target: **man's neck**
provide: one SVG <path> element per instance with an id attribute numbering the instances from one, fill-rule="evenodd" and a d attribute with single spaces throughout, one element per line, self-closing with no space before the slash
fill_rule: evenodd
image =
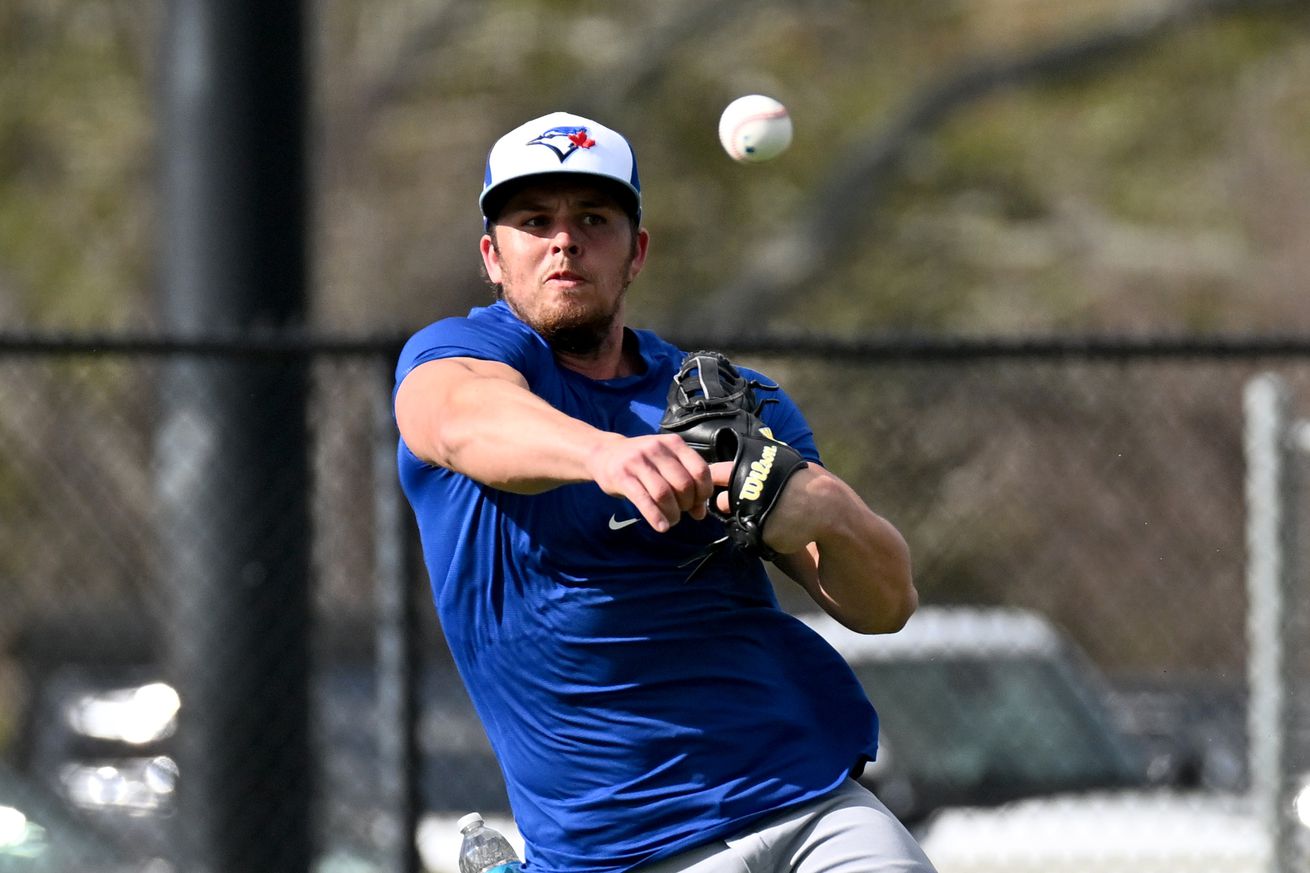
<path id="1" fill-rule="evenodd" d="M 605 380 L 619 378 L 640 372 L 643 367 L 636 337 L 619 323 L 595 352 L 579 354 L 555 350 L 554 354 L 558 363 L 565 368 L 595 380 Z"/>

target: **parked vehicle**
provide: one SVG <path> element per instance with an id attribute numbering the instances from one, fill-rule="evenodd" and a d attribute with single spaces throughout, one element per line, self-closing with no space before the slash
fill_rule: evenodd
<path id="1" fill-rule="evenodd" d="M 1179 765 L 1193 750 L 1162 744 L 1162 737 L 1183 735 L 1185 726 L 1152 720 L 1150 735 L 1125 732 L 1110 702 L 1126 707 L 1124 694 L 1112 694 L 1103 677 L 1053 625 L 1035 613 L 1011 609 L 922 608 L 899 634 L 882 637 L 859 636 L 820 616 L 807 621 L 842 652 L 864 684 L 882 717 L 883 753 L 863 778 L 911 825 L 941 873 L 1143 873 L 1252 873 L 1267 870 L 1268 845 L 1243 794 L 1200 789 L 1199 769 Z M 1232 770 L 1232 749 L 1218 756 Z"/>
<path id="2" fill-rule="evenodd" d="M 176 864 L 173 827 L 177 811 L 176 788 L 183 778 L 170 754 L 181 701 L 152 665 L 88 665 L 72 663 L 44 671 L 42 684 L 34 695 L 25 755 L 31 782 L 41 787 L 53 805 L 137 864 L 157 863 L 152 872 L 173 870 Z M 382 869 L 377 833 L 384 816 L 379 803 L 383 774 L 377 744 L 376 676 L 370 663 L 338 660 L 316 674 L 313 681 L 314 741 L 320 768 L 315 817 L 320 847 L 315 873 L 380 873 Z M 475 809 L 523 850 L 511 817 L 502 778 L 484 732 L 453 670 L 438 662 L 423 673 L 419 695 L 422 705 L 416 730 L 420 756 L 419 803 L 424 812 L 417 838 L 421 857 L 428 870 L 454 872 L 459 843 L 458 818 Z M 120 873 L 117 867 L 64 868 L 70 873 Z"/>
<path id="3" fill-rule="evenodd" d="M 915 825 L 940 808 L 961 805 L 994 805 L 1022 797 L 1144 785 L 1149 767 L 1142 748 L 1115 728 L 1102 688 L 1089 668 L 1049 623 L 1034 613 L 1011 609 L 924 608 L 898 634 L 882 636 L 855 635 L 824 615 L 806 617 L 806 621 L 840 651 L 856 673 L 879 712 L 881 725 L 880 754 L 863 778 L 903 821 Z"/>
<path id="4" fill-rule="evenodd" d="M 70 812 L 62 800 L 6 765 L 0 763 L 0 871 L 11 873 L 146 873 L 145 866 L 116 843 Z"/>

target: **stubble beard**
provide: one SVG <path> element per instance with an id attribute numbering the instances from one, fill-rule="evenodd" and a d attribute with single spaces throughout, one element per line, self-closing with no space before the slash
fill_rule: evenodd
<path id="1" fill-rule="evenodd" d="M 561 308 L 545 313 L 527 323 L 537 331 L 555 352 L 584 357 L 596 354 L 608 338 L 618 317 L 626 289 L 626 284 L 614 300 L 613 305 L 602 310 L 578 305 Z"/>
<path id="2" fill-rule="evenodd" d="M 620 315 L 629 283 L 626 278 L 627 266 L 625 265 L 620 281 L 620 289 L 611 304 L 602 308 L 571 300 L 559 306 L 530 308 L 517 305 L 504 288 L 497 287 L 498 295 L 522 321 L 537 332 L 555 352 L 582 357 L 596 355 L 611 335 L 614 326 Z"/>

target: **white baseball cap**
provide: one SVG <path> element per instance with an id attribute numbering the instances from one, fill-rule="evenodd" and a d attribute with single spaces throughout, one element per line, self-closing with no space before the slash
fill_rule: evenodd
<path id="1" fill-rule="evenodd" d="M 508 183 L 539 176 L 574 173 L 600 177 L 614 182 L 626 209 L 635 219 L 640 220 L 641 194 L 635 154 L 629 142 L 619 133 L 587 118 L 563 112 L 555 112 L 530 121 L 502 136 L 490 149 L 479 203 L 483 216 L 488 222 L 494 218 L 513 189 Z"/>

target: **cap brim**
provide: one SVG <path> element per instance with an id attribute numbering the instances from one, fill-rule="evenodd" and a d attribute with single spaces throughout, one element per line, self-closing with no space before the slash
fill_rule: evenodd
<path id="1" fill-rule="evenodd" d="M 566 171 L 524 175 L 507 180 L 486 190 L 481 196 L 479 201 L 482 214 L 487 222 L 495 221 L 507 201 L 517 192 L 530 185 L 553 179 L 565 179 L 588 185 L 594 185 L 608 190 L 626 213 L 635 220 L 640 220 L 640 205 L 639 196 L 633 188 L 612 177 L 599 174 Z"/>

